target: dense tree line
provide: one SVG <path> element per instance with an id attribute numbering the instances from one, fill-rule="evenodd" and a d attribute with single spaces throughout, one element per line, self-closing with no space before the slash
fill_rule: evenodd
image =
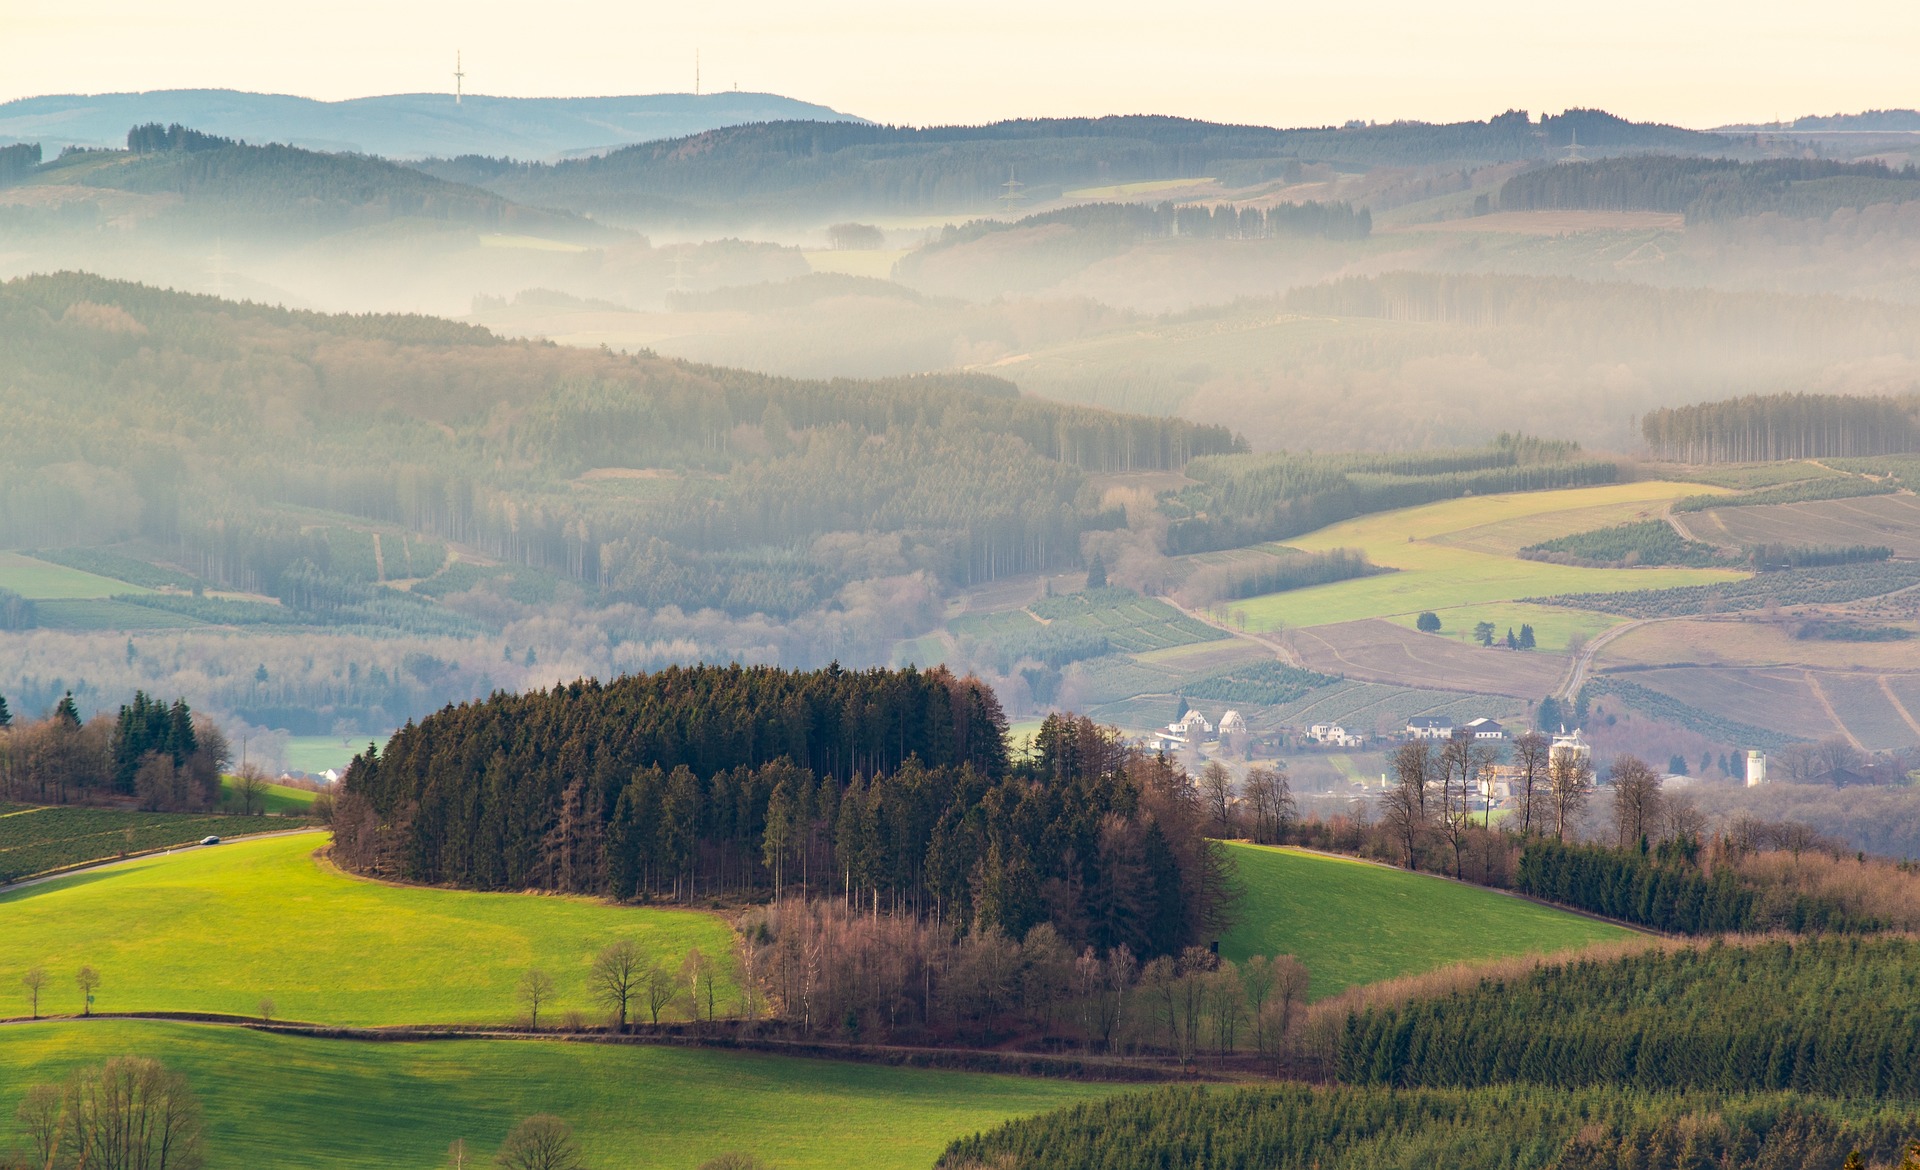
<path id="1" fill-rule="evenodd" d="M 1362 550 L 1335 549 L 1316 553 L 1292 551 L 1280 556 L 1204 568 L 1196 572 L 1183 584 L 1182 593 L 1188 604 L 1202 605 L 1228 599 L 1239 599 L 1303 588 L 1392 571 L 1370 563 Z"/>
<path id="2" fill-rule="evenodd" d="M 1036 737 L 1034 758 L 1015 767 L 1007 755 L 1004 717 L 986 685 L 937 671 L 800 672 L 735 667 L 681 669 L 452 707 L 396 734 L 382 754 L 369 751 L 354 760 L 334 823 L 339 857 L 358 871 L 485 889 L 547 888 L 646 898 L 789 889 L 1020 938 L 1046 921 L 1073 947 L 1128 945 L 1137 956 L 1168 954 L 1216 935 L 1229 896 L 1216 847 L 1204 838 L 1191 780 L 1161 759 L 1134 754 L 1108 729 L 1056 716 Z"/>
<path id="3" fill-rule="evenodd" d="M 1661 458 L 1696 463 L 1872 456 L 1920 450 L 1920 428 L 1914 399 L 1810 394 L 1761 395 L 1652 411 L 1642 418 L 1641 428 L 1648 445 Z"/>
<path id="4" fill-rule="evenodd" d="M 112 717 L 102 714 L 84 722 L 71 692 L 63 695 L 43 720 L 15 720 L 4 699 L 0 699 L 0 799 L 47 804 L 137 802 L 148 810 L 183 811 L 205 808 L 219 803 L 221 771 L 229 761 L 230 748 L 219 728 L 178 699 L 170 705 L 139 692 Z"/>
<path id="5" fill-rule="evenodd" d="M 1824 217 L 1837 209 L 1920 198 L 1920 171 L 1911 166 L 1896 171 L 1879 162 L 1851 163 L 1818 159 L 1770 159 L 1745 162 L 1722 158 L 1635 155 L 1538 168 L 1508 178 L 1498 197 L 1505 210 L 1642 210 L 1684 213 L 1689 221 L 1714 221 L 1772 212 L 1794 216 Z"/>
<path id="6" fill-rule="evenodd" d="M 1920 1093 L 1920 1018 L 1916 1017 L 1915 966 L 1920 950 L 1910 937 L 1820 939 L 1659 948 L 1622 958 L 1548 963 L 1521 977 L 1488 981 L 1461 992 L 1350 1016 L 1335 1045 L 1335 1073 L 1347 1083 L 1407 1086 L 1468 1086 L 1520 1082 L 1560 1088 L 1605 1085 L 1643 1089 L 1742 1092 L 1786 1089 L 1859 1099 L 1913 1098 Z"/>
<path id="7" fill-rule="evenodd" d="M 1473 494 L 1546 489 L 1615 482 L 1621 473 L 1614 461 L 1579 458 L 1578 444 L 1547 443 L 1522 436 L 1502 436 L 1495 444 L 1480 450 L 1394 455 L 1244 455 L 1195 459 L 1186 473 L 1199 484 L 1162 497 L 1161 506 L 1170 519 L 1166 541 L 1169 553 L 1187 554 L 1284 539 L 1355 516 Z"/>
<path id="8" fill-rule="evenodd" d="M 1804 1094 L 1722 1098 L 1703 1094 L 1647 1094 L 1621 1089 L 1549 1090 L 1531 1086 L 1462 1090 L 1393 1091 L 1376 1087 L 1338 1088 L 1287 1085 L 1244 1088 L 1181 1086 L 1124 1094 L 1021 1120 L 954 1142 L 936 1164 L 943 1170 L 1081 1170 L 1086 1167 L 1205 1167 L 1209 1170 L 1419 1170 L 1430 1167 L 1508 1167 L 1514 1170 L 1640 1170 L 1645 1167 L 1718 1167 L 1735 1170 L 1838 1170 L 1856 1149 L 1879 1165 L 1892 1165 L 1914 1132 L 1912 1117 L 1900 1104 L 1842 1103 Z"/>
<path id="9" fill-rule="evenodd" d="M 1516 870 L 1515 889 L 1531 896 L 1669 933 L 1695 935 L 1784 930 L 1794 932 L 1872 932 L 1885 927 L 1879 919 L 1855 914 L 1836 901 L 1790 890 L 1764 889 L 1744 879 L 1733 865 L 1701 866 L 1698 841 L 1666 842 L 1656 851 L 1540 840 L 1527 843 Z"/>
<path id="10" fill-rule="evenodd" d="M 133 127 L 129 130 L 126 141 L 127 150 L 135 154 L 147 154 L 171 151 L 193 152 L 222 149 L 241 145 L 233 139 L 197 131 L 176 123 L 167 125 L 151 123 Z"/>
<path id="11" fill-rule="evenodd" d="M 8 145 L 0 148 L 0 182 L 7 182 L 25 175 L 39 166 L 42 160 L 42 152 L 39 142 Z"/>

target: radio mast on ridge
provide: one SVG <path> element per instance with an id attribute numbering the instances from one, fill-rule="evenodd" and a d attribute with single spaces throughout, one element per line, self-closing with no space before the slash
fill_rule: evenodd
<path id="1" fill-rule="evenodd" d="M 456 50 L 456 68 L 454 75 L 456 82 L 456 105 L 460 105 L 462 101 L 462 94 L 464 75 L 460 51 Z"/>

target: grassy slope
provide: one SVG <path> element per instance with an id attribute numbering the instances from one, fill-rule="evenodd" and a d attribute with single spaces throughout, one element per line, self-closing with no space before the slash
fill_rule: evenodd
<path id="1" fill-rule="evenodd" d="M 727 1150 L 755 1153 L 783 1170 L 928 1167 L 949 1141 L 1004 1121 L 1115 1092 L 1117 1087 L 693 1050 L 542 1042 L 359 1043 L 278 1036 L 236 1029 L 142 1022 L 99 1022 L 0 1028 L 0 1111 L 10 1118 L 26 1086 L 123 1052 L 151 1055 L 186 1073 L 209 1116 L 209 1170 L 275 1165 L 337 1170 L 439 1165 L 452 1139 L 467 1140 L 473 1164 L 488 1164 L 493 1149 L 514 1121 L 536 1112 L 557 1113 L 576 1128 L 593 1166 L 640 1165 L 661 1170 L 689 1170 Z"/>
<path id="2" fill-rule="evenodd" d="M 300 815 L 309 813 L 318 794 L 313 791 L 270 782 L 257 811 L 269 814 L 287 814 Z M 230 776 L 223 776 L 221 780 L 222 793 L 221 797 L 222 807 L 237 811 L 241 803 L 234 789 L 234 779 Z"/>
<path id="3" fill-rule="evenodd" d="M 1241 906 L 1241 922 L 1221 941 L 1221 954 L 1237 961 L 1253 954 L 1291 954 L 1305 964 L 1312 976 L 1311 996 L 1318 999 L 1353 986 L 1420 972 L 1461 961 L 1567 949 L 1628 935 L 1627 931 L 1499 893 L 1369 863 L 1290 850 L 1236 843 L 1228 846 L 1248 895 Z"/>
<path id="4" fill-rule="evenodd" d="M 10 552 L 0 552 L 0 586 L 34 600 L 101 599 L 117 594 L 138 594 L 152 591 L 134 585 Z"/>
<path id="5" fill-rule="evenodd" d="M 49 1009 L 74 1010 L 71 972 L 88 963 L 103 975 L 95 1006 L 104 1011 L 191 1010 L 253 1014 L 262 996 L 275 999 L 279 1016 L 294 1020 L 362 1025 L 441 1022 L 506 1022 L 519 1015 L 513 988 L 526 968 L 537 966 L 551 973 L 559 990 L 548 1011 L 591 1010 L 584 981 L 591 956 L 618 936 L 636 939 L 648 955 L 677 965 L 691 945 L 730 965 L 731 929 L 719 918 L 701 913 L 619 907 L 585 899 L 386 886 L 346 876 L 310 856 L 327 840 L 318 832 L 199 849 L 0 894 L 0 974 L 8 1008 L 22 1010 L 15 972 L 37 964 L 56 974 Z M 730 985 L 722 993 L 723 1010 L 735 995 Z"/>
<path id="6" fill-rule="evenodd" d="M 1544 522 L 1552 512 L 1580 512 L 1561 535 L 1587 530 L 1595 509 L 1610 504 L 1655 503 L 1701 492 L 1696 486 L 1653 482 L 1640 482 L 1581 489 L 1465 498 L 1358 518 L 1286 542 L 1311 552 L 1344 547 L 1363 549 L 1374 562 L 1403 571 L 1251 599 L 1230 607 L 1255 632 L 1286 626 L 1313 626 L 1573 591 L 1592 592 L 1666 587 L 1742 579 L 1746 574 L 1720 570 L 1668 569 L 1593 569 L 1528 561 L 1449 543 L 1448 538 L 1469 530 L 1536 518 L 1543 520 L 1526 526 L 1534 532 L 1551 532 L 1561 526 Z"/>
<path id="7" fill-rule="evenodd" d="M 356 753 L 366 750 L 369 740 L 377 739 L 384 743 L 385 736 L 359 736 L 344 745 L 338 736 L 292 736 L 287 740 L 286 757 L 287 767 L 299 771 L 317 774 L 330 768 L 344 770 Z"/>

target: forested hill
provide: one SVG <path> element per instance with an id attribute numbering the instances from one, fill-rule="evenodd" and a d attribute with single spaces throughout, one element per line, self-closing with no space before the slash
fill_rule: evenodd
<path id="1" fill-rule="evenodd" d="M 217 230 L 227 237 L 303 238 L 402 219 L 438 221 L 487 231 L 520 233 L 572 240 L 606 239 L 619 234 L 575 215 L 520 206 L 495 193 L 438 178 L 381 159 L 362 155 L 321 153 L 282 145 L 255 146 L 181 127 L 137 126 L 127 134 L 128 149 L 72 151 L 32 167 L 0 167 L 0 183 L 57 188 L 61 204 L 99 204 L 109 191 L 137 197 L 128 208 L 123 200 L 114 208 L 121 221 L 198 231 Z"/>
<path id="2" fill-rule="evenodd" d="M 538 166 L 472 156 L 422 163 L 423 170 L 455 181 L 485 186 L 521 201 L 607 216 L 799 213 L 820 210 L 966 212 L 991 208 L 1012 174 L 1031 198 L 1051 198 L 1081 186 L 1204 176 L 1241 186 L 1287 177 L 1289 166 L 1313 161 L 1358 166 L 1478 163 L 1556 157 L 1577 135 L 1580 146 L 1602 152 L 1667 151 L 1719 154 L 1729 149 L 1730 139 L 1666 126 L 1630 123 L 1600 111 L 1574 110 L 1535 121 L 1516 111 L 1483 122 L 1413 123 L 1286 130 L 1146 116 L 1011 121 L 976 127 L 911 128 L 848 123 L 787 122 L 735 127 L 616 151 L 603 157 Z"/>
<path id="3" fill-rule="evenodd" d="M 1500 191 L 1500 206 L 1507 210 L 1642 210 L 1684 213 L 1690 222 L 1712 222 L 1768 213 L 1800 218 L 1825 217 L 1840 209 L 1920 199 L 1920 172 L 1910 166 L 1896 171 L 1880 163 L 1850 163 L 1810 159 L 1780 159 L 1745 162 L 1723 159 L 1644 156 L 1611 158 L 1537 169 L 1510 178 Z"/>
<path id="4" fill-rule="evenodd" d="M 830 605 L 849 582 L 923 574 L 927 584 L 961 583 L 1078 564 L 1081 532 L 1121 522 L 1084 486 L 1087 471 L 1172 468 L 1237 445 L 1226 429 L 1029 400 L 1004 381 L 971 375 L 812 383 L 662 359 L 499 339 L 485 331 L 425 316 L 331 316 L 234 303 L 72 273 L 0 283 L 0 548 L 62 548 L 143 539 L 207 583 L 270 593 L 309 611 L 364 604 L 380 580 L 423 573 L 381 573 L 372 544 L 350 561 L 314 533 L 330 524 L 377 524 L 570 582 L 599 600 L 788 617 Z M 418 586 L 430 595 L 477 585 L 471 563 Z"/>

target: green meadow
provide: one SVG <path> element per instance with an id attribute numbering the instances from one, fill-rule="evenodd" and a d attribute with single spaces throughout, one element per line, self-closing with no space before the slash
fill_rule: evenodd
<path id="1" fill-rule="evenodd" d="M 134 594 L 151 592 L 141 587 L 11 552 L 0 552 L 0 586 L 33 600 L 67 600 L 104 599 L 116 594 Z"/>
<path id="2" fill-rule="evenodd" d="M 0 1114 L 9 1120 L 28 1085 L 60 1078 L 71 1068 L 127 1053 L 154 1057 L 187 1075 L 207 1115 L 208 1170 L 295 1165 L 313 1170 L 379 1170 L 440 1167 L 453 1140 L 467 1142 L 471 1165 L 486 1165 L 507 1129 L 524 1116 L 547 1111 L 572 1124 L 593 1167 L 644 1166 L 652 1170 L 691 1170 L 723 1152 L 753 1153 L 781 1170 L 925 1170 L 949 1142 L 1012 1119 L 1115 1093 L 1115 1086 L 663 1047 L 539 1041 L 352 1042 L 281 1035 L 240 1028 L 141 1021 L 16 1025 L 0 1029 Z"/>
<path id="3" fill-rule="evenodd" d="M 677 966 L 694 945 L 729 972 L 720 997 L 723 1012 L 733 1003 L 731 929 L 720 917 L 699 912 L 623 907 L 585 898 L 483 893 L 386 885 L 345 875 L 314 855 L 328 836 L 313 832 L 195 848 L 0 894 L 0 1015 L 26 1014 L 17 974 L 37 964 L 53 976 L 43 1007 L 58 1014 L 80 1010 L 72 973 L 89 964 L 102 976 L 95 1009 L 108 1012 L 202 1011 L 254 1016 L 263 997 L 273 999 L 280 1019 L 347 1025 L 510 1022 L 520 1014 L 513 991 L 524 970 L 538 966 L 554 978 L 557 993 L 543 1012 L 593 1011 L 585 980 L 592 955 L 617 938 L 633 938 L 649 958 Z"/>
<path id="4" fill-rule="evenodd" d="M 318 792 L 270 782 L 256 804 L 256 812 L 264 814 L 302 816 L 310 813 Z M 221 807 L 236 812 L 241 806 L 241 800 L 235 789 L 234 776 L 222 776 L 221 781 Z"/>
<path id="5" fill-rule="evenodd" d="M 1493 891 L 1357 860 L 1236 842 L 1226 845 L 1247 894 L 1240 907 L 1240 922 L 1221 940 L 1221 955 L 1237 961 L 1252 955 L 1290 954 L 1304 964 L 1312 976 L 1311 998 L 1320 999 L 1350 987 L 1418 973 L 1460 962 L 1573 949 L 1592 943 L 1630 937 L 1630 931 Z"/>
<path id="6" fill-rule="evenodd" d="M 1708 584 L 1744 579 L 1748 574 L 1722 569 L 1599 569 L 1531 561 L 1489 550 L 1506 546 L 1500 531 L 1509 527 L 1527 533 L 1526 543 L 1594 528 L 1594 516 L 1659 511 L 1670 500 L 1703 491 L 1697 486 L 1655 482 L 1636 482 L 1598 487 L 1465 498 L 1355 518 L 1285 542 L 1304 551 L 1359 548 L 1376 564 L 1399 571 L 1249 599 L 1229 607 L 1234 621 L 1257 633 L 1284 627 L 1307 627 L 1571 592 L 1603 592 Z"/>

